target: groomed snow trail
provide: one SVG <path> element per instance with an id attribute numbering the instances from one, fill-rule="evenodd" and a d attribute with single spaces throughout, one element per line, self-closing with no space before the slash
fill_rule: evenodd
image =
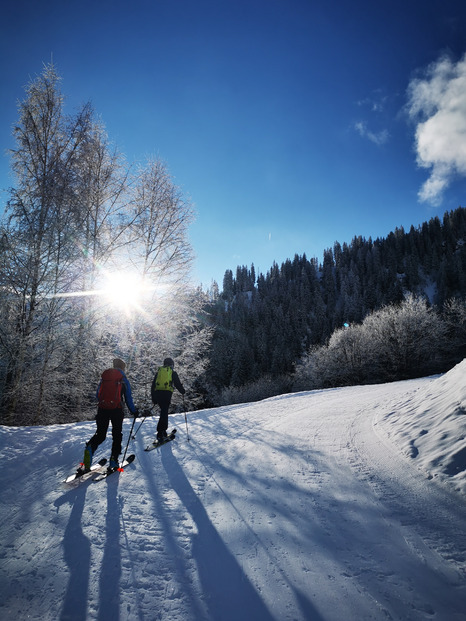
<path id="1" fill-rule="evenodd" d="M 391 441 L 385 415 L 400 410 L 435 380 L 428 378 L 379 386 L 362 386 L 286 395 L 257 403 L 226 407 L 189 414 L 190 443 L 186 440 L 184 416 L 171 417 L 179 428 L 177 440 L 147 454 L 142 450 L 155 429 L 154 418 L 146 421 L 131 448 L 138 457 L 123 475 L 66 490 L 59 485 L 95 428 L 92 423 L 41 428 L 1 429 L 3 481 L 0 613 L 3 619 L 134 621 L 324 621 L 407 620 L 464 621 L 466 608 L 466 502 L 454 487 L 431 479 Z"/>

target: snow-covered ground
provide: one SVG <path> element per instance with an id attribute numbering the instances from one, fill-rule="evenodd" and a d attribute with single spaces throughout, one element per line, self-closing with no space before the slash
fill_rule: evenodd
<path id="1" fill-rule="evenodd" d="M 94 431 L 94 423 L 32 428 L 0 428 L 2 481 L 1 491 L 0 612 L 1 620 L 202 621 L 361 621 L 373 619 L 465 621 L 466 617 L 466 360 L 444 376 L 375 386 L 361 386 L 285 395 L 260 402 L 189 413 L 189 443 L 183 415 L 170 418 L 179 429 L 177 440 L 149 454 L 142 450 L 155 432 L 155 419 L 147 419 L 130 447 L 137 459 L 120 475 L 70 488 L 60 484 L 81 458 L 84 443 Z M 97 455 L 108 456 L 110 443 L 108 439 Z M 125 421 L 126 439 L 132 421 Z"/>

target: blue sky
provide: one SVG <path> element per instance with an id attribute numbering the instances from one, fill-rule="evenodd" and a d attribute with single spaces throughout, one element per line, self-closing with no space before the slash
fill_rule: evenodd
<path id="1" fill-rule="evenodd" d="M 89 100 L 100 115 L 110 137 L 130 162 L 140 162 L 153 155 L 161 158 L 186 196 L 190 196 L 198 217 L 189 234 L 197 257 L 192 278 L 207 287 L 214 278 L 221 287 L 225 270 L 254 263 L 257 272 L 266 273 L 274 261 L 279 263 L 302 253 L 322 259 L 324 249 L 356 237 L 384 237 L 398 226 L 409 228 L 466 203 L 466 2 L 453 0 L 349 0 L 317 2 L 310 0 L 138 0 L 128 1 L 12 0 L 3 8 L 0 23 L 1 88 L 0 93 L 0 189 L 12 185 L 5 150 L 14 146 L 10 130 L 17 117 L 16 103 L 30 77 L 35 77 L 52 58 L 62 78 L 68 113 Z"/>

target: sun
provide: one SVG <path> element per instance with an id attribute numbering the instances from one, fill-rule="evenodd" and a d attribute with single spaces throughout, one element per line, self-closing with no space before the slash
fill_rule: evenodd
<path id="1" fill-rule="evenodd" d="M 135 272 L 122 271 L 106 272 L 102 290 L 103 294 L 110 304 L 116 307 L 123 308 L 127 310 L 133 307 L 138 308 L 143 301 L 144 295 L 147 290 L 141 277 Z"/>

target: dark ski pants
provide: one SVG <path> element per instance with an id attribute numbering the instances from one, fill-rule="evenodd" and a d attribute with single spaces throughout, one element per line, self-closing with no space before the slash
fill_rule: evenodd
<path id="1" fill-rule="evenodd" d="M 113 440 L 111 453 L 114 457 L 120 455 L 122 446 L 122 428 L 124 415 L 122 409 L 120 408 L 109 410 L 99 408 L 95 418 L 97 426 L 96 432 L 89 442 L 93 453 L 94 453 L 99 445 L 105 440 L 110 422 L 112 423 L 112 438 Z"/>
<path id="2" fill-rule="evenodd" d="M 168 424 L 168 418 L 169 408 L 171 401 L 172 396 L 172 392 L 167 390 L 159 390 L 154 393 L 155 400 L 155 404 L 158 404 L 160 408 L 160 415 L 159 420 L 157 426 L 157 434 L 163 434 L 167 432 Z"/>

